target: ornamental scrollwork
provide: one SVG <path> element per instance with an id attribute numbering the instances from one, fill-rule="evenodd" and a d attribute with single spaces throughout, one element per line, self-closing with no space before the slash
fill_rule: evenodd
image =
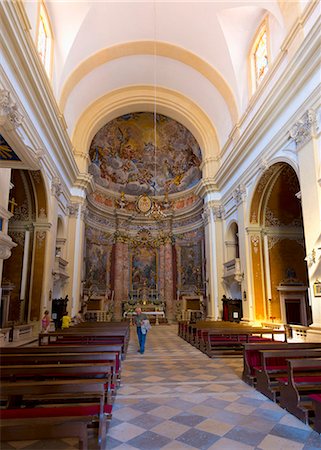
<path id="1" fill-rule="evenodd" d="M 5 89 L 0 89 L 0 121 L 3 125 L 7 121 L 14 129 L 20 126 L 23 120 L 23 116 L 20 111 L 16 103 L 12 100 L 11 95 L 9 91 Z"/>
<path id="2" fill-rule="evenodd" d="M 308 110 L 303 116 L 300 120 L 295 123 L 289 132 L 289 137 L 294 140 L 298 150 L 302 147 L 311 139 L 316 123 L 316 113 L 312 110 Z"/>
<path id="3" fill-rule="evenodd" d="M 257 235 L 253 235 L 251 236 L 251 240 L 253 247 L 254 253 L 258 254 L 258 246 L 260 241 L 260 237 Z"/>

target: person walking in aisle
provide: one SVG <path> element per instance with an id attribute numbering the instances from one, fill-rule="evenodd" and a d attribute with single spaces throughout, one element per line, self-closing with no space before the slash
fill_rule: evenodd
<path id="1" fill-rule="evenodd" d="M 137 307 L 135 311 L 136 315 L 135 314 L 134 319 L 137 329 L 137 333 L 139 345 L 138 353 L 139 351 L 142 355 L 144 353 L 147 333 L 150 328 L 150 325 L 146 315 L 142 312 L 141 308 Z"/>

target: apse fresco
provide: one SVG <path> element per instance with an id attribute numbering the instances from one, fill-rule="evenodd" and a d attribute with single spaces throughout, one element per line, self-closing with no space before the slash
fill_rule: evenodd
<path id="1" fill-rule="evenodd" d="M 113 120 L 100 129 L 92 141 L 89 154 L 91 161 L 89 170 L 98 184 L 114 191 L 132 195 L 138 195 L 145 193 L 152 195 L 164 195 L 183 191 L 195 185 L 201 178 L 200 166 L 201 162 L 201 150 L 193 135 L 180 123 L 163 115 L 146 112 L 126 114 Z"/>

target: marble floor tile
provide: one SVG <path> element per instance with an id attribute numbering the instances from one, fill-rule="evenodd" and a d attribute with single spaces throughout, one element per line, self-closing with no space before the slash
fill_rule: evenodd
<path id="1" fill-rule="evenodd" d="M 170 442 L 170 439 L 164 436 L 150 431 L 146 431 L 146 432 L 128 441 L 128 444 L 139 449 L 140 450 L 158 450 L 160 449 Z"/>
<path id="2" fill-rule="evenodd" d="M 145 432 L 145 429 L 131 424 L 127 422 L 124 422 L 119 425 L 115 427 L 109 429 L 108 433 L 108 437 L 109 436 L 122 442 L 126 442 L 135 437 Z"/>
<path id="3" fill-rule="evenodd" d="M 151 414 L 161 417 L 165 419 L 168 419 L 178 414 L 180 411 L 179 409 L 170 407 L 165 405 L 161 406 L 160 406 L 150 411 Z"/>
<path id="4" fill-rule="evenodd" d="M 231 430 L 225 434 L 225 437 L 247 445 L 254 446 L 258 446 L 259 443 L 264 439 L 265 435 L 265 433 L 242 426 L 236 426 Z"/>
<path id="5" fill-rule="evenodd" d="M 229 424 L 212 419 L 207 419 L 194 427 L 199 430 L 206 431 L 219 436 L 223 436 L 232 429 L 234 428 L 234 425 Z"/>
<path id="6" fill-rule="evenodd" d="M 304 446 L 304 444 L 292 441 L 292 440 L 285 439 L 281 437 L 271 435 L 267 435 L 261 442 L 258 446 L 258 449 L 267 450 L 277 449 L 288 450 L 302 450 Z"/>
<path id="7" fill-rule="evenodd" d="M 184 412 L 171 418 L 170 420 L 174 422 L 193 427 L 204 421 L 204 417 L 186 412 Z"/>
<path id="8" fill-rule="evenodd" d="M 194 428 L 191 428 L 176 439 L 177 441 L 182 442 L 188 445 L 190 445 L 201 450 L 206 450 L 215 442 L 219 439 L 219 436 L 205 431 Z"/>
<path id="9" fill-rule="evenodd" d="M 179 423 L 177 423 L 170 421 L 165 421 L 160 424 L 156 426 L 151 430 L 154 432 L 163 435 L 169 438 L 174 440 L 175 439 L 182 434 L 190 429 L 190 427 Z"/>
<path id="10" fill-rule="evenodd" d="M 163 422 L 164 422 L 165 419 L 156 416 L 151 414 L 143 414 L 129 421 L 129 423 L 140 427 L 146 429 L 144 430 L 149 430 L 157 425 L 158 425 Z"/>
<path id="11" fill-rule="evenodd" d="M 256 448 L 240 442 L 239 442 L 223 437 L 215 442 L 213 445 L 208 448 L 208 450 L 253 450 Z M 277 447 L 269 449 L 270 450 L 281 450 L 281 448 L 275 448 Z"/>

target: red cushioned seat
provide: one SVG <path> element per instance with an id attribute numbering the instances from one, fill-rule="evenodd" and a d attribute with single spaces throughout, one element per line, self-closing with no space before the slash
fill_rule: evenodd
<path id="1" fill-rule="evenodd" d="M 308 396 L 310 397 L 308 398 L 310 398 L 316 401 L 321 403 L 321 394 L 312 394 Z"/>

